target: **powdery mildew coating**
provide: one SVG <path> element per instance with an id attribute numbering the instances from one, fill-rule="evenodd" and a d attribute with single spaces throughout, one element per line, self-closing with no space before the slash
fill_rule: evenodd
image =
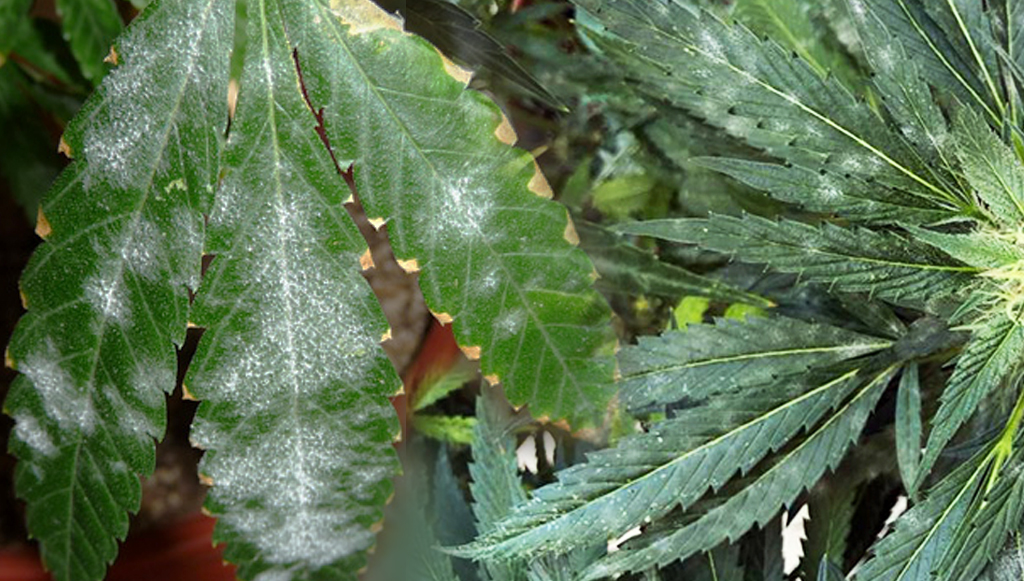
<path id="1" fill-rule="evenodd" d="M 369 525 L 380 517 L 384 484 L 396 468 L 391 448 L 390 407 L 386 398 L 395 376 L 378 342 L 387 325 L 358 266 L 366 245 L 341 206 L 342 180 L 312 128 L 315 119 L 302 99 L 289 45 L 274 26 L 273 4 L 251 7 L 250 47 L 244 68 L 241 94 L 225 159 L 227 171 L 210 216 L 207 252 L 215 255 L 193 309 L 194 323 L 207 328 L 185 384 L 203 403 L 193 427 L 192 442 L 207 450 L 200 471 L 213 482 L 206 506 L 219 517 L 220 529 L 230 544 L 256 549 L 258 564 L 239 572 L 266 581 L 291 579 L 340 562 L 368 548 L 374 539 Z"/>
<path id="2" fill-rule="evenodd" d="M 31 380 L 37 394 L 41 397 L 46 414 L 50 419 L 54 420 L 62 431 L 70 431 L 79 430 L 86 434 L 92 434 L 96 423 L 96 413 L 87 389 L 76 384 L 67 371 L 60 366 L 61 357 L 52 342 L 48 342 L 42 352 L 32 354 L 19 363 L 18 370 Z"/>

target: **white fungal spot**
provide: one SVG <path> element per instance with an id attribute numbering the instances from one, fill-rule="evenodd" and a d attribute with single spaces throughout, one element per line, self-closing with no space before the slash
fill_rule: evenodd
<path id="1" fill-rule="evenodd" d="M 60 365 L 61 357 L 53 343 L 48 341 L 43 352 L 29 355 L 18 366 L 18 370 L 31 380 L 36 391 L 42 397 L 44 409 L 48 417 L 56 421 L 62 431 L 80 430 L 86 434 L 91 434 L 95 426 L 96 416 L 91 399 L 85 390 L 75 385 L 71 377 Z"/>
<path id="2" fill-rule="evenodd" d="M 87 302 L 104 318 L 124 325 L 130 316 L 130 309 L 129 300 L 123 282 L 123 272 L 118 261 L 107 261 L 101 264 L 99 271 L 85 279 L 83 291 Z"/>
<path id="3" fill-rule="evenodd" d="M 164 237 L 156 225 L 146 219 L 139 219 L 134 225 L 133 231 L 126 236 L 120 249 L 120 254 L 127 268 L 142 278 L 152 281 L 158 277 L 163 266 L 161 258 Z"/>
<path id="4" fill-rule="evenodd" d="M 34 417 L 27 415 L 18 415 L 13 418 L 15 422 L 14 433 L 17 438 L 26 444 L 34 451 L 45 456 L 51 456 L 58 451 L 46 430 L 39 423 Z"/>

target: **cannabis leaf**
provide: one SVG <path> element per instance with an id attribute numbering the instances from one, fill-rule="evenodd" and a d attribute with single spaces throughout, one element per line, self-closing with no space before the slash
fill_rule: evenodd
<path id="1" fill-rule="evenodd" d="M 227 112 L 225 92 L 234 11 L 219 2 L 168 1 L 146 12 L 116 45 L 125 65 L 112 73 L 66 131 L 64 149 L 76 158 L 44 200 L 38 230 L 45 240 L 23 275 L 21 285 L 29 311 L 20 322 L 8 348 L 8 360 L 22 375 L 15 381 L 4 408 L 16 421 L 11 447 L 19 459 L 15 486 L 28 505 L 28 526 L 40 543 L 44 559 L 57 579 L 99 579 L 116 552 L 116 538 L 124 538 L 128 527 L 127 511 L 137 510 L 140 499 L 139 474 L 150 474 L 155 463 L 153 438 L 162 436 L 164 426 L 163 395 L 174 388 L 176 364 L 175 344 L 181 345 L 186 332 L 189 289 L 198 287 L 204 213 L 210 208 Z M 152 51 L 149 43 L 159 41 L 166 50 Z"/>

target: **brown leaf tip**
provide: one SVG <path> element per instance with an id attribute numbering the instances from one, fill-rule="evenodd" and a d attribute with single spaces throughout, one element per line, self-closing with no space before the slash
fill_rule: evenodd
<path id="1" fill-rule="evenodd" d="M 4 363 L 6 368 L 14 370 L 16 369 L 16 365 L 14 360 L 10 354 L 9 348 L 6 348 L 4 354 Z"/>
<path id="2" fill-rule="evenodd" d="M 534 160 L 535 172 L 528 185 L 528 189 L 535 194 L 543 198 L 548 199 L 553 198 L 553 191 L 538 165 Z"/>
<path id="3" fill-rule="evenodd" d="M 377 218 L 368 218 L 368 222 L 374 229 L 379 231 L 386 223 L 386 221 L 382 216 Z"/>
<path id="4" fill-rule="evenodd" d="M 482 377 L 492 387 L 497 385 L 500 383 L 500 379 L 497 374 L 490 374 Z"/>
<path id="5" fill-rule="evenodd" d="M 398 264 L 402 270 L 408 274 L 412 274 L 420 271 L 420 267 L 417 260 L 415 258 L 406 260 L 397 259 Z"/>
<path id="6" fill-rule="evenodd" d="M 518 137 L 508 118 L 503 113 L 501 116 L 501 121 L 496 129 L 495 128 L 494 134 L 500 141 L 510 146 L 514 145 L 517 141 Z"/>
<path id="7" fill-rule="evenodd" d="M 393 335 L 392 333 L 392 329 L 389 327 L 382 335 L 380 340 L 381 344 L 392 339 Z"/>
<path id="8" fill-rule="evenodd" d="M 443 325 L 447 325 L 453 322 L 453 317 L 449 314 L 445 312 L 438 313 L 431 311 L 431 313 L 437 321 Z"/>
<path id="9" fill-rule="evenodd" d="M 182 399 L 189 401 L 198 401 L 198 399 L 188 390 L 187 386 L 183 384 L 182 387 Z"/>
<path id="10" fill-rule="evenodd" d="M 109 51 L 103 60 L 103 62 L 116 66 L 120 64 L 119 57 L 115 47 L 111 46 Z"/>
<path id="11" fill-rule="evenodd" d="M 571 245 L 576 246 L 580 243 L 580 240 L 571 218 L 569 217 L 567 212 L 567 222 L 565 230 L 563 234 L 564 239 L 570 243 Z"/>
<path id="12" fill-rule="evenodd" d="M 37 210 L 37 221 L 35 229 L 35 233 L 42 239 L 47 239 L 52 232 L 52 228 L 41 207 Z"/>
<path id="13" fill-rule="evenodd" d="M 468 359 L 473 360 L 479 360 L 481 355 L 481 347 L 477 346 L 460 346 L 459 348 Z"/>
<path id="14" fill-rule="evenodd" d="M 71 148 L 62 135 L 59 142 L 58 149 L 58 153 L 65 155 L 69 159 L 73 159 L 73 153 Z"/>
<path id="15" fill-rule="evenodd" d="M 360 256 L 359 262 L 361 269 L 365 271 L 375 268 L 375 264 L 371 253 L 368 247 L 365 252 Z"/>

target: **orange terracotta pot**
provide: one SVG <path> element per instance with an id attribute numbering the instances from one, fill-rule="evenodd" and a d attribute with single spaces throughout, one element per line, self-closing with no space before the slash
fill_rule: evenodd
<path id="1" fill-rule="evenodd" d="M 197 514 L 163 528 L 129 537 L 122 545 L 118 558 L 109 570 L 105 581 L 232 581 L 236 579 L 234 566 L 225 564 L 222 556 L 223 546 L 213 547 L 212 536 L 215 519 Z M 0 581 L 49 581 L 53 579 L 43 568 L 37 552 L 27 548 L 0 550 Z"/>

